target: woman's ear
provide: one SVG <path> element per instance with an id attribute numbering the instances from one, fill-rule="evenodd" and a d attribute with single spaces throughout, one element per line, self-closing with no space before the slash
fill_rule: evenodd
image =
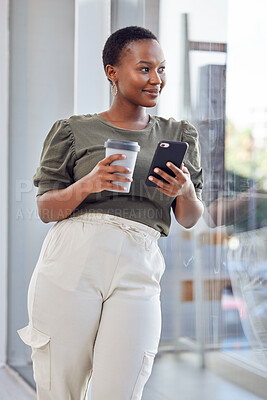
<path id="1" fill-rule="evenodd" d="M 117 80 L 117 68 L 114 66 L 108 64 L 106 67 L 106 74 L 107 78 L 113 82 L 116 82 Z"/>

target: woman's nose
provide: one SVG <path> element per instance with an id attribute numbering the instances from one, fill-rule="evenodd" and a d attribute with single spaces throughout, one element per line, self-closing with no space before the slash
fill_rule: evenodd
<path id="1" fill-rule="evenodd" d="M 156 72 L 151 73 L 150 78 L 150 82 L 154 84 L 161 84 L 162 82 L 162 81 L 159 74 L 155 71 Z"/>

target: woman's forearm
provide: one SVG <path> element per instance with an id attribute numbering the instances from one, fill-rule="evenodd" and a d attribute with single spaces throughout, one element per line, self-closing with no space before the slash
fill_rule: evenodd
<path id="1" fill-rule="evenodd" d="M 176 204 L 174 212 L 177 222 L 186 228 L 190 228 L 194 226 L 203 214 L 204 208 L 203 203 L 196 197 L 195 190 L 192 184 L 192 190 L 185 195 L 181 195 L 176 197 Z"/>
<path id="2" fill-rule="evenodd" d="M 67 218 L 75 209 L 92 191 L 90 191 L 90 187 L 86 181 L 83 178 L 64 189 L 56 190 L 52 190 L 45 193 L 37 197 L 37 202 L 39 215 L 42 221 L 46 223 L 50 222 L 57 221 Z"/>

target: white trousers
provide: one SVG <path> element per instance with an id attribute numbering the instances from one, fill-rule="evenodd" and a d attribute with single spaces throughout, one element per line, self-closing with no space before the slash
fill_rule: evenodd
<path id="1" fill-rule="evenodd" d="M 160 280 L 165 268 L 163 257 L 157 243 L 160 233 L 143 224 L 107 214 L 93 214 L 87 213 L 81 216 L 73 217 L 56 223 L 49 231 L 43 244 L 38 262 L 32 276 L 28 292 L 28 304 L 29 324 L 18 331 L 23 342 L 32 347 L 33 372 L 36 383 L 38 400 L 80 400 L 85 399 L 90 378 L 92 377 L 92 400 L 141 400 L 144 386 L 150 376 L 160 337 L 161 325 L 160 296 Z"/>

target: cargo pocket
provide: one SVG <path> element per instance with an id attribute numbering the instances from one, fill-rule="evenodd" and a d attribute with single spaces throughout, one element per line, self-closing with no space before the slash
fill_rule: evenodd
<path id="1" fill-rule="evenodd" d="M 36 384 L 37 384 L 45 389 L 50 390 L 51 384 L 51 379 L 50 340 L 51 338 L 47 335 L 39 331 L 31 326 L 29 325 L 17 331 L 20 337 L 25 344 L 32 347 L 32 353 L 31 357 L 33 362 L 33 367 L 34 377 Z"/>
<path id="2" fill-rule="evenodd" d="M 151 352 L 145 352 L 144 354 L 142 366 L 135 385 L 131 399 L 132 400 L 141 400 L 143 390 L 145 385 L 149 378 L 150 377 L 154 361 L 155 355 L 155 354 Z"/>

